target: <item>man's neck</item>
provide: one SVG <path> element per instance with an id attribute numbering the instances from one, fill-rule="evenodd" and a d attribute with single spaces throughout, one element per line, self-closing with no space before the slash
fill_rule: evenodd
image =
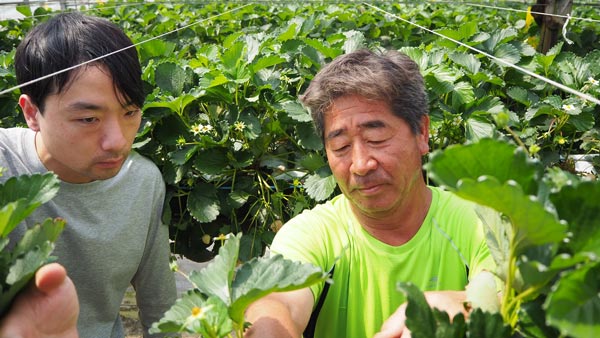
<path id="1" fill-rule="evenodd" d="M 409 241 L 417 233 L 426 217 L 431 205 L 432 197 L 432 191 L 424 184 L 419 186 L 411 197 L 406 199 L 392 212 L 380 215 L 367 215 L 352 207 L 353 211 L 362 227 L 374 237 L 387 244 L 394 246 L 399 246 Z"/>

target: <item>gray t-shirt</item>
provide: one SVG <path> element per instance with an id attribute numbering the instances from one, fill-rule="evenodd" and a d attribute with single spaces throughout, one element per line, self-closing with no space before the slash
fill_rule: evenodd
<path id="1" fill-rule="evenodd" d="M 10 234 L 11 244 L 23 235 L 25 229 L 48 218 L 63 217 L 67 223 L 57 242 L 53 254 L 66 269 L 76 287 L 80 305 L 78 328 L 80 338 L 123 338 L 124 333 L 119 314 L 120 306 L 126 290 L 130 284 L 134 286 L 142 324 L 147 330 L 153 322 L 158 321 L 175 301 L 176 293 L 174 274 L 169 267 L 169 247 L 168 228 L 161 221 L 165 192 L 165 186 L 158 168 L 149 160 L 132 151 L 119 173 L 113 178 L 82 184 L 61 183 L 57 196 L 37 209 Z M 20 128 L 0 129 L 0 166 L 8 169 L 0 179 L 4 181 L 13 176 L 48 172 L 38 157 L 35 148 L 35 132 L 29 129 Z"/>

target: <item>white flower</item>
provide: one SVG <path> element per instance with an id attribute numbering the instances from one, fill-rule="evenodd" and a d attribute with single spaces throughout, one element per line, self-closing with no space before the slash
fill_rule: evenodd
<path id="1" fill-rule="evenodd" d="M 481 309 L 483 311 L 494 313 L 500 312 L 500 304 L 496 287 L 495 276 L 491 273 L 487 271 L 482 271 L 472 279 L 466 288 L 466 297 L 468 302 L 470 302 L 472 307 Z"/>
<path id="2" fill-rule="evenodd" d="M 234 129 L 239 132 L 243 131 L 246 126 L 244 122 L 240 121 L 236 121 L 234 124 Z"/>
<path id="3" fill-rule="evenodd" d="M 576 109 L 574 105 L 570 104 L 566 104 L 562 106 L 562 109 L 568 112 L 568 111 L 572 111 Z"/>
<path id="4" fill-rule="evenodd" d="M 588 77 L 588 81 L 587 82 L 592 85 L 594 86 L 598 86 L 599 85 L 599 81 L 597 80 L 592 77 Z"/>
<path id="5" fill-rule="evenodd" d="M 205 134 L 213 130 L 213 127 L 210 125 L 195 124 L 197 125 L 193 125 L 190 129 L 193 133 L 195 135 L 201 134 Z"/>

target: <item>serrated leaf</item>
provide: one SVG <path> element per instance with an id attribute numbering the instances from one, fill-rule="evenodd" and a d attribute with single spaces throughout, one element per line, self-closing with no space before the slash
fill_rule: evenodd
<path id="1" fill-rule="evenodd" d="M 28 216 L 40 205 L 52 199 L 57 193 L 59 189 L 59 181 L 56 175 L 50 173 L 42 175 L 38 174 L 12 177 L 0 185 L 0 205 L 4 205 L 0 211 L 0 236 L 5 237 L 23 220 Z"/>
<path id="2" fill-rule="evenodd" d="M 435 337 L 436 324 L 433 313 L 422 292 L 418 287 L 411 283 L 403 282 L 399 282 L 396 287 L 405 294 L 407 299 L 406 316 L 406 326 L 411 332 L 411 337 L 420 338 Z"/>
<path id="3" fill-rule="evenodd" d="M 350 53 L 360 49 L 364 47 L 366 40 L 363 33 L 355 30 L 350 30 L 352 31 L 347 31 L 343 33 L 345 35 L 346 39 L 342 47 L 345 53 Z"/>
<path id="4" fill-rule="evenodd" d="M 9 272 L 6 278 L 6 284 L 12 285 L 23 280 L 29 280 L 34 274 L 37 269 L 46 263 L 49 256 L 54 247 L 52 243 L 48 241 L 28 251 L 20 258 L 16 259 L 9 269 Z"/>
<path id="5" fill-rule="evenodd" d="M 200 334 L 204 337 L 223 337 L 230 333 L 233 329 L 233 321 L 228 317 L 227 307 L 218 297 L 210 297 L 206 298 L 196 291 L 190 291 L 185 294 L 168 310 L 160 321 L 153 324 L 150 333 L 187 332 Z"/>
<path id="6" fill-rule="evenodd" d="M 542 204 L 531 196 L 525 194 L 519 185 L 512 180 L 502 184 L 496 178 L 484 176 L 477 181 L 470 179 L 461 179 L 455 192 L 458 196 L 495 209 L 510 219 L 513 226 L 515 254 L 519 254 L 525 248 L 532 245 L 541 245 L 549 243 L 556 243 L 564 239 L 566 232 L 566 226 L 557 220 L 554 214 L 544 208 Z"/>
<path id="7" fill-rule="evenodd" d="M 498 313 L 494 313 L 484 312 L 479 309 L 474 309 L 471 313 L 467 324 L 468 330 L 468 337 L 487 338 L 507 338 L 512 337 L 510 327 L 504 323 L 502 316 Z"/>
<path id="8" fill-rule="evenodd" d="M 543 306 L 546 311 L 546 317 L 548 324 L 557 327 L 564 336 L 581 337 L 596 337 L 600 329 L 600 280 L 597 278 L 600 273 L 600 263 L 594 265 L 581 267 L 581 268 L 563 274 L 552 292 L 550 293 Z"/>
<path id="9" fill-rule="evenodd" d="M 222 174 L 224 170 L 228 167 L 229 163 L 227 159 L 227 150 L 220 148 L 208 148 L 210 149 L 205 149 L 198 152 L 195 157 L 194 166 L 199 170 L 204 173 L 214 175 Z"/>
<path id="10" fill-rule="evenodd" d="M 569 226 L 569 232 L 572 234 L 565 245 L 572 249 L 574 253 L 588 252 L 592 252 L 600 256 L 600 218 L 597 216 L 600 215 L 600 184 L 597 180 L 596 181 L 582 182 L 576 186 L 568 186 L 564 187 L 557 193 L 550 196 L 550 199 L 555 207 L 560 218 L 566 220 Z"/>
<path id="11" fill-rule="evenodd" d="M 289 101 L 282 103 L 282 107 L 286 112 L 287 115 L 294 120 L 300 122 L 312 122 L 312 118 L 310 114 L 300 103 L 293 101 Z"/>
<path id="12" fill-rule="evenodd" d="M 237 271 L 232 285 L 233 303 L 230 309 L 230 314 L 235 322 L 240 322 L 244 317 L 244 313 L 248 306 L 256 300 L 265 296 L 270 293 L 275 292 L 289 291 L 304 288 L 327 279 L 327 274 L 323 272 L 320 268 L 311 264 L 296 262 L 285 259 L 280 255 L 275 255 L 268 258 L 255 258 L 250 261 L 243 264 Z"/>
<path id="13" fill-rule="evenodd" d="M 456 189 L 459 179 L 468 178 L 475 180 L 484 175 L 495 177 L 500 182 L 505 182 L 509 180 L 515 180 L 527 194 L 537 194 L 537 180 L 543 170 L 540 163 L 528 158 L 525 153 L 508 143 L 492 139 L 483 139 L 474 144 L 464 145 L 454 145 L 442 150 L 434 151 L 425 167 L 429 175 L 434 181 L 451 189 Z"/>
<path id="14" fill-rule="evenodd" d="M 513 236 L 512 228 L 507 219 L 503 218 L 501 214 L 491 208 L 477 205 L 475 211 L 482 222 L 484 230 L 487 245 L 492 256 L 496 264 L 496 273 L 502 280 L 506 281 L 507 275 L 508 261 L 510 257 L 510 240 Z"/>
<path id="15" fill-rule="evenodd" d="M 232 74 L 235 73 L 237 67 L 242 60 L 244 53 L 245 47 L 243 42 L 237 41 L 227 48 L 221 58 L 222 64 L 225 69 Z"/>
<path id="16" fill-rule="evenodd" d="M 155 74 L 155 80 L 156 84 L 161 90 L 172 94 L 175 96 L 181 95 L 185 84 L 188 80 L 186 72 L 183 68 L 174 63 L 168 62 L 160 64 L 156 67 Z"/>
<path id="17" fill-rule="evenodd" d="M 471 117 L 465 122 L 467 140 L 474 142 L 476 142 L 482 139 L 489 138 L 493 137 L 496 129 L 494 124 L 479 116 L 475 115 L 471 115 Z"/>
<path id="18" fill-rule="evenodd" d="M 323 144 L 321 139 L 317 133 L 312 123 L 307 122 L 305 123 L 298 123 L 294 126 L 298 140 L 298 144 L 305 148 L 305 149 L 318 151 L 323 149 Z"/>
<path id="19" fill-rule="evenodd" d="M 196 185 L 188 197 L 187 204 L 187 208 L 192 216 L 199 222 L 206 223 L 214 221 L 220 213 L 220 207 L 214 186 L 204 183 L 197 183 Z"/>
<path id="20" fill-rule="evenodd" d="M 64 228 L 66 222 L 62 219 L 52 219 L 48 218 L 42 224 L 37 224 L 26 231 L 24 235 L 19 241 L 12 252 L 13 257 L 17 257 L 37 247 L 42 247 L 47 242 L 55 242 Z"/>
<path id="21" fill-rule="evenodd" d="M 304 185 L 309 196 L 317 201 L 323 201 L 330 197 L 334 191 L 336 187 L 336 182 L 333 175 L 326 176 L 322 176 L 318 174 L 311 174 L 306 180 Z"/>
<path id="22" fill-rule="evenodd" d="M 255 73 L 265 68 L 271 67 L 287 61 L 286 59 L 280 56 L 276 55 L 271 55 L 271 56 L 260 58 L 252 65 L 252 69 Z"/>
<path id="23" fill-rule="evenodd" d="M 464 67 L 471 73 L 478 73 L 481 66 L 481 61 L 478 60 L 474 55 L 466 53 L 462 53 L 454 52 L 449 55 L 449 58 L 454 62 Z"/>
<path id="24" fill-rule="evenodd" d="M 528 108 L 531 104 L 531 100 L 530 102 L 529 97 L 527 90 L 521 87 L 515 87 L 510 87 L 507 91 L 507 95 L 516 101 L 523 104 Z"/>
<path id="25" fill-rule="evenodd" d="M 520 61 L 521 57 L 518 49 L 510 44 L 500 44 L 494 52 L 494 56 L 500 59 L 509 64 L 516 64 Z M 505 64 L 499 63 L 500 65 L 505 66 Z M 495 59 L 494 62 L 498 62 Z"/>
<path id="26" fill-rule="evenodd" d="M 457 107 L 463 104 L 468 104 L 474 101 L 475 97 L 471 84 L 463 81 L 455 83 L 452 91 L 453 92 L 452 99 L 453 103 L 453 107 Z"/>
<path id="27" fill-rule="evenodd" d="M 193 283 L 196 288 L 206 296 L 212 296 L 217 297 L 223 301 L 228 307 L 233 303 L 232 292 L 232 285 L 235 267 L 237 263 L 241 237 L 242 237 L 242 232 L 234 236 L 229 237 L 219 249 L 218 255 L 204 268 L 199 271 L 192 271 L 189 276 L 189 280 Z"/>

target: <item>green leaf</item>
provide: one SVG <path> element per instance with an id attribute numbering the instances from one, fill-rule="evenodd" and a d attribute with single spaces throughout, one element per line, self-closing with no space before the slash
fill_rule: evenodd
<path id="1" fill-rule="evenodd" d="M 512 227 L 506 218 L 503 218 L 501 214 L 491 208 L 478 205 L 475 210 L 481 220 L 484 227 L 486 242 L 490 252 L 496 264 L 496 273 L 502 281 L 506 281 L 508 273 L 508 266 L 510 255 L 510 241 L 513 236 Z"/>
<path id="2" fill-rule="evenodd" d="M 38 224 L 27 230 L 23 236 L 12 251 L 12 255 L 16 257 L 26 253 L 34 248 L 43 246 L 47 242 L 55 242 L 63 230 L 66 223 L 64 219 L 52 219 L 48 218 L 42 224 Z"/>
<path id="3" fill-rule="evenodd" d="M 506 325 L 501 315 L 497 313 L 484 312 L 479 309 L 474 309 L 471 313 L 467 324 L 468 328 L 468 337 L 487 338 L 506 338 L 511 337 L 511 330 L 510 326 Z"/>
<path id="4" fill-rule="evenodd" d="M 22 290 L 33 277 L 35 273 L 40 267 L 48 262 L 48 258 L 53 248 L 53 244 L 49 242 L 45 242 L 40 246 L 31 249 L 23 256 L 13 261 L 9 268 L 8 273 L 4 282 L 9 285 L 8 290 L 2 290 L 0 297 L 0 315 L 4 314 L 19 291 Z"/>
<path id="5" fill-rule="evenodd" d="M 216 195 L 216 191 L 213 185 L 202 183 L 197 183 L 188 197 L 187 204 L 187 208 L 192 216 L 199 222 L 203 223 L 207 223 L 215 220 L 220 213 L 220 208 L 218 198 Z"/>
<path id="6" fill-rule="evenodd" d="M 0 237 L 6 237 L 14 228 L 18 224 L 28 216 L 40 205 L 47 202 L 57 194 L 59 187 L 59 181 L 56 175 L 50 173 L 42 175 L 38 174 L 12 177 L 0 185 L 0 203 L 3 207 L 0 211 Z"/>
<path id="7" fill-rule="evenodd" d="M 496 129 L 494 125 L 484 118 L 476 115 L 472 115 L 466 122 L 466 133 L 468 141 L 476 142 L 483 139 L 493 137 Z"/>
<path id="8" fill-rule="evenodd" d="M 526 195 L 518 184 L 513 181 L 508 181 L 503 184 L 493 177 L 483 177 L 476 181 L 470 178 L 460 180 L 455 192 L 458 196 L 495 209 L 507 217 L 513 225 L 515 250 L 517 254 L 530 245 L 540 245 L 550 243 L 556 243 L 564 239 L 566 232 L 566 226 L 557 220 L 553 213 L 545 209 L 543 205 L 532 196 Z"/>
<path id="9" fill-rule="evenodd" d="M 589 181 L 587 182 L 582 182 L 576 186 L 567 186 L 562 188 L 558 193 L 550 195 L 550 199 L 554 205 L 560 218 L 567 221 L 571 235 L 568 242 L 564 244 L 573 250 L 573 253 L 590 252 L 600 255 L 600 218 L 597 216 L 600 215 L 600 185 L 599 181 Z"/>
<path id="10" fill-rule="evenodd" d="M 409 282 L 399 282 L 396 287 L 405 294 L 407 298 L 406 317 L 406 326 L 411 332 L 411 337 L 420 338 L 436 337 L 436 324 L 433 313 L 422 292 L 417 286 Z"/>
<path id="11" fill-rule="evenodd" d="M 502 183 L 512 180 L 516 181 L 527 194 L 537 194 L 537 180 L 541 175 L 542 167 L 539 162 L 529 159 L 523 151 L 508 143 L 492 139 L 483 139 L 476 143 L 467 145 L 454 145 L 442 150 L 435 151 L 431 156 L 429 161 L 425 166 L 431 178 L 436 182 L 451 189 L 456 189 L 459 180 L 465 178 L 476 180 L 482 175 L 492 176 Z"/>
<path id="12" fill-rule="evenodd" d="M 155 72 L 155 80 L 157 85 L 161 90 L 172 94 L 176 96 L 181 95 L 185 84 L 188 80 L 188 76 L 186 72 L 182 67 L 175 63 L 167 62 L 168 63 L 163 63 L 157 66 Z"/>
<path id="13" fill-rule="evenodd" d="M 301 122 L 312 122 L 312 118 L 309 112 L 299 103 L 295 101 L 289 101 L 282 103 L 282 107 L 286 112 L 289 117 L 296 121 Z"/>
<path id="14" fill-rule="evenodd" d="M 308 122 L 304 123 L 297 123 L 295 126 L 296 133 L 298 140 L 299 145 L 306 149 L 310 150 L 314 150 L 318 151 L 323 149 L 323 144 L 321 138 L 317 135 L 316 131 L 312 122 Z"/>
<path id="15" fill-rule="evenodd" d="M 219 298 L 229 307 L 233 302 L 232 293 L 232 283 L 234 275 L 234 271 L 238 260 L 238 255 L 242 233 L 240 233 L 235 236 L 229 237 L 219 249 L 218 255 L 204 268 L 199 271 L 191 271 L 189 279 L 200 292 L 207 296 L 213 296 Z"/>
<path id="16" fill-rule="evenodd" d="M 463 81 L 455 83 L 452 91 L 453 92 L 452 99 L 453 103 L 453 107 L 457 107 L 463 104 L 468 104 L 474 101 L 475 97 L 471 84 Z"/>
<path id="17" fill-rule="evenodd" d="M 168 310 L 160 321 L 153 324 L 150 333 L 157 333 L 161 332 L 166 333 L 187 332 L 200 334 L 204 337 L 224 337 L 233 330 L 233 323 L 228 315 L 227 307 L 218 297 L 208 297 L 207 299 L 197 291 L 190 291 L 185 294 Z"/>
<path id="18" fill-rule="evenodd" d="M 271 55 L 271 56 L 260 58 L 253 64 L 252 68 L 255 73 L 265 68 L 274 66 L 287 61 L 286 59 L 280 56 L 276 55 Z"/>
<path id="19" fill-rule="evenodd" d="M 595 337 L 600 330 L 600 278 L 600 263 L 595 263 L 594 265 L 586 266 L 580 268 L 563 274 L 554 289 L 549 295 L 544 304 L 548 324 L 557 327 L 564 336 L 581 337 Z"/>
<path id="20" fill-rule="evenodd" d="M 519 50 L 511 44 L 501 44 L 494 52 L 494 56 L 509 64 L 517 64 L 521 58 Z M 505 67 L 505 65 L 493 60 L 497 63 Z"/>
<path id="21" fill-rule="evenodd" d="M 364 47 L 366 40 L 363 33 L 359 31 L 351 30 L 352 31 L 347 31 L 343 33 L 345 35 L 346 39 L 343 45 L 343 49 L 345 53 L 349 53 L 360 49 Z"/>
<path id="22" fill-rule="evenodd" d="M 473 54 L 455 52 L 449 55 L 449 58 L 454 62 L 462 66 L 467 69 L 471 73 L 478 73 L 481 66 L 481 63 Z"/>
<path id="23" fill-rule="evenodd" d="M 244 42 L 238 41 L 227 48 L 222 56 L 222 64 L 225 70 L 226 70 L 231 74 L 235 74 L 238 66 L 242 61 L 242 57 L 244 53 Z"/>
<path id="24" fill-rule="evenodd" d="M 507 95 L 509 96 L 516 101 L 523 104 L 528 108 L 531 104 L 527 90 L 521 87 L 510 87 L 507 91 Z"/>
<path id="25" fill-rule="evenodd" d="M 194 162 L 194 166 L 200 171 L 204 173 L 214 175 L 221 174 L 227 168 L 229 163 L 227 159 L 227 150 L 220 148 L 208 148 L 210 149 L 205 149 L 198 152 L 196 154 Z"/>
<path id="26" fill-rule="evenodd" d="M 305 264 L 284 259 L 282 255 L 275 255 L 268 258 L 255 258 L 250 261 L 243 264 L 236 273 L 232 286 L 232 292 L 234 301 L 230 310 L 230 314 L 235 322 L 243 321 L 245 311 L 251 303 L 273 292 L 289 291 L 304 288 L 327 279 L 327 274 L 323 272 L 320 268 L 310 264 Z"/>
<path id="27" fill-rule="evenodd" d="M 325 200 L 331 196 L 334 191 L 336 187 L 336 182 L 333 176 L 334 175 L 322 176 L 319 174 L 313 174 L 308 177 L 305 182 L 305 187 L 308 195 L 314 199 L 319 202 Z"/>
<path id="28" fill-rule="evenodd" d="M 29 5 L 20 5 L 16 6 L 16 8 L 17 11 L 22 14 L 26 17 L 30 17 L 33 15 L 31 9 Z"/>

